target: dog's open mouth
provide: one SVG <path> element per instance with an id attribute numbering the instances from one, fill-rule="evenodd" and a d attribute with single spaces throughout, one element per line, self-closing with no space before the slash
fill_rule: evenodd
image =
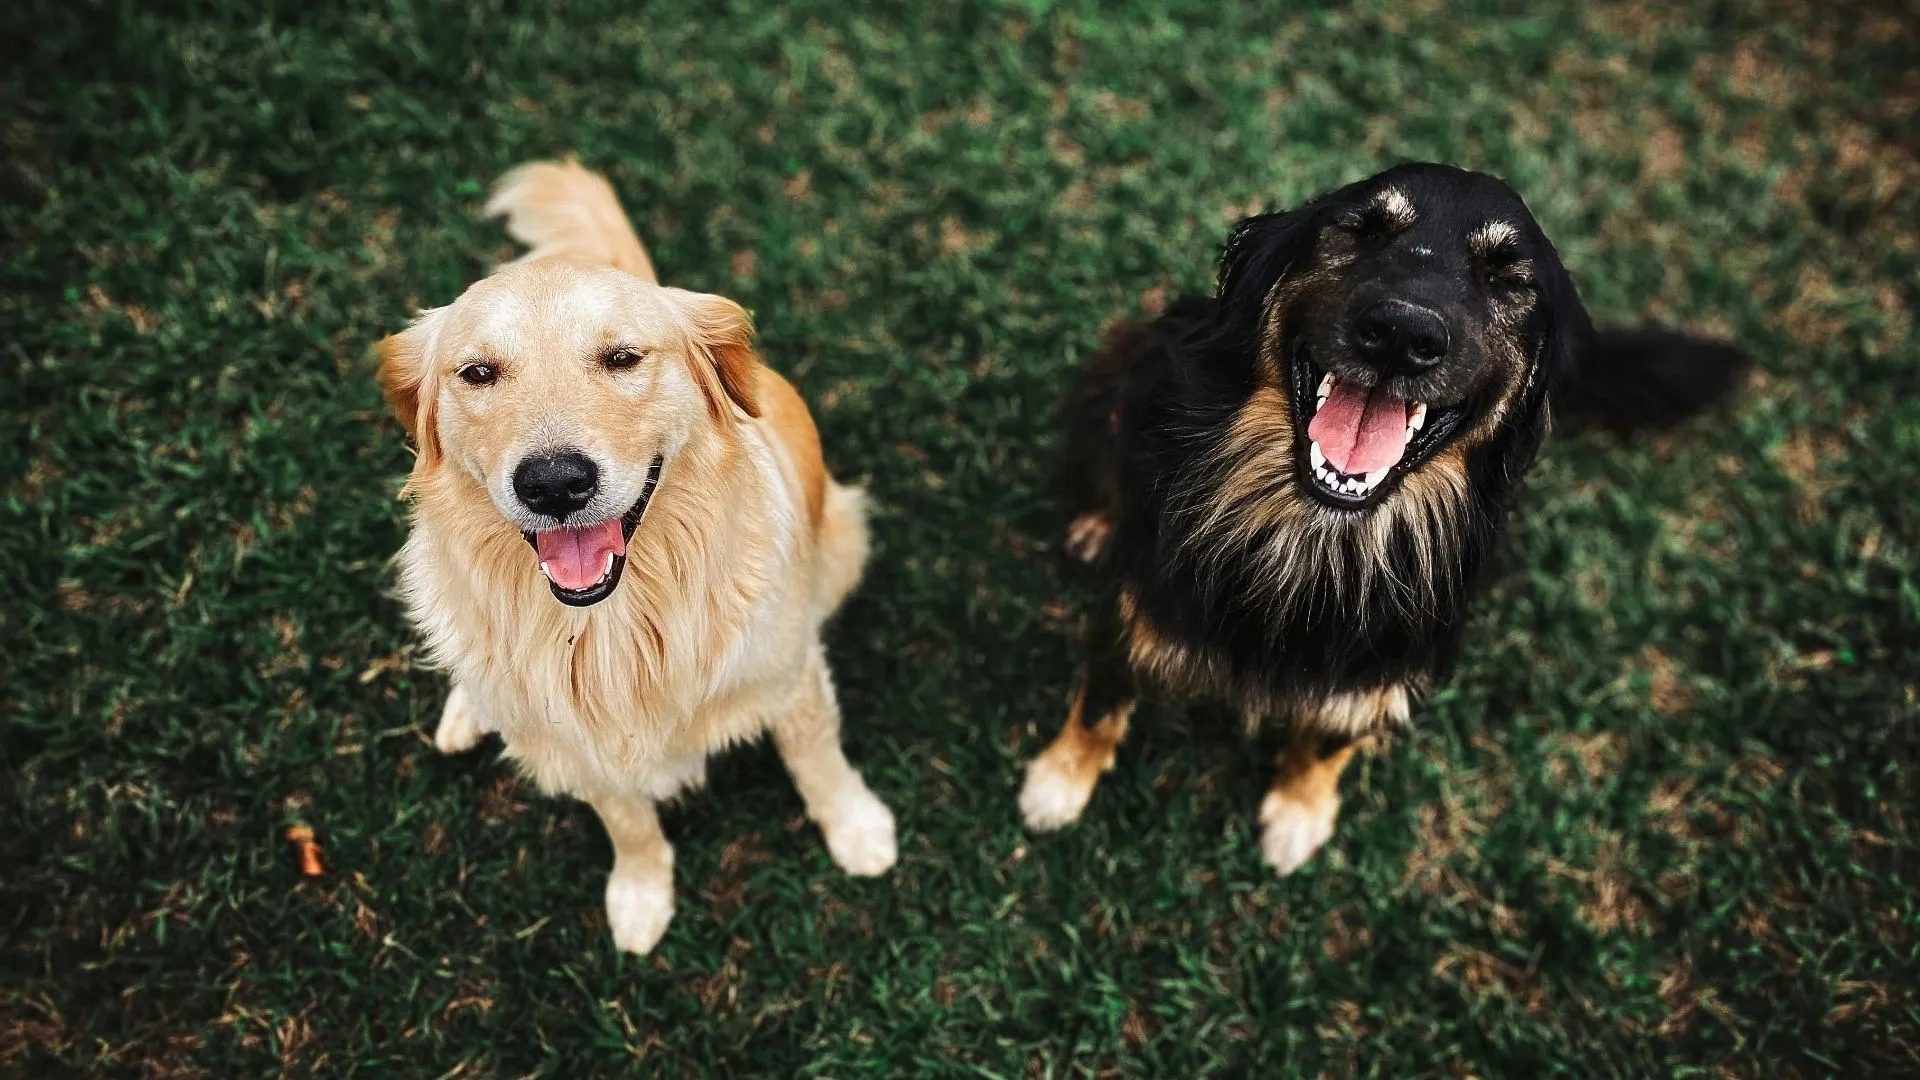
<path id="1" fill-rule="evenodd" d="M 589 607 L 609 597 L 617 587 L 626 561 L 627 547 L 657 488 L 664 463 L 663 454 L 653 459 L 638 499 L 626 513 L 593 525 L 560 527 L 522 533 L 538 554 L 540 571 L 546 576 L 554 596 L 567 606 Z"/>
<path id="2" fill-rule="evenodd" d="M 1295 412 L 1304 450 L 1308 487 L 1324 502 L 1343 508 L 1362 508 L 1383 496 L 1398 479 L 1417 467 L 1448 440 L 1463 411 L 1458 408 L 1436 407 L 1347 380 L 1318 369 L 1302 350 L 1294 362 L 1293 380 Z"/>

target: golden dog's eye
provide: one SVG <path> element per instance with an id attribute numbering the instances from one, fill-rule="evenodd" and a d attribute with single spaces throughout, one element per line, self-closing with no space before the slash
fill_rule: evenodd
<path id="1" fill-rule="evenodd" d="M 608 352 L 602 359 L 603 366 L 610 370 L 616 371 L 631 368 L 640 362 L 642 355 L 638 352 L 632 349 L 621 347 Z"/>
<path id="2" fill-rule="evenodd" d="M 463 365 L 456 371 L 459 378 L 470 385 L 479 386 L 490 384 L 497 380 L 499 373 L 496 367 L 490 364 L 474 362 Z"/>

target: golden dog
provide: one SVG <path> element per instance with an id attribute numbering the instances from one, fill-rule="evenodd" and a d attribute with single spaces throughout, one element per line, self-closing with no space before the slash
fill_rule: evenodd
<path id="1" fill-rule="evenodd" d="M 487 207 L 530 252 L 383 342 L 380 378 L 418 452 L 407 488 L 414 506 L 412 530 L 399 556 L 401 596 L 434 661 L 453 681 L 434 739 L 447 754 L 470 749 L 489 731 L 543 790 L 587 800 L 602 820 L 616 853 L 604 900 L 617 947 L 645 954 L 660 938 L 672 914 L 671 855 L 654 804 L 704 782 L 707 755 L 769 731 L 836 864 L 853 875 L 883 874 L 897 857 L 893 817 L 846 761 L 820 627 L 857 582 L 868 552 L 863 493 L 829 478 L 809 411 L 793 388 L 754 354 L 750 316 L 729 299 L 662 286 L 607 182 L 570 162 L 528 164 L 503 177 Z"/>

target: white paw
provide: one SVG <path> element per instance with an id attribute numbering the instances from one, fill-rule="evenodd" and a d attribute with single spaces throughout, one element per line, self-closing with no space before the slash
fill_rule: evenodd
<path id="1" fill-rule="evenodd" d="M 876 876 L 884 873 L 894 865 L 897 857 L 897 847 L 894 817 L 889 809 L 861 784 L 857 790 L 841 797 L 831 817 L 822 817 L 819 822 L 831 856 L 836 864 L 848 873 L 857 876 Z"/>
<path id="2" fill-rule="evenodd" d="M 616 947 L 621 950 L 645 955 L 661 940 L 673 914 L 672 876 L 670 865 L 666 871 L 638 871 L 617 866 L 609 878 L 605 898 L 606 912 Z"/>
<path id="3" fill-rule="evenodd" d="M 1262 827 L 1262 848 L 1265 859 L 1281 877 L 1290 874 L 1314 855 L 1331 838 L 1338 810 L 1338 799 L 1328 799 L 1315 807 L 1269 792 L 1262 804 L 1259 816 Z"/>
<path id="4" fill-rule="evenodd" d="M 1029 762 L 1019 803 L 1025 822 L 1030 829 L 1043 832 L 1055 830 L 1073 823 L 1080 817 L 1090 799 L 1099 777 L 1099 771 L 1062 766 L 1061 757 L 1048 752 Z"/>
<path id="5" fill-rule="evenodd" d="M 434 736 L 435 745 L 443 754 L 455 754 L 470 750 L 484 738 L 486 731 L 464 687 L 456 685 L 450 692 L 439 720 Z"/>

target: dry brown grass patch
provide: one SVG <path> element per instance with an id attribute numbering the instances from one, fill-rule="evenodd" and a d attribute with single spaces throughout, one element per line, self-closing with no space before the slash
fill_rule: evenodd
<path id="1" fill-rule="evenodd" d="M 708 904 L 710 912 L 716 921 L 725 923 L 744 905 L 750 868 L 772 862 L 772 856 L 757 846 L 760 838 L 758 833 L 735 838 L 727 844 L 720 857 L 718 871 L 702 887 L 701 894 Z"/>
<path id="2" fill-rule="evenodd" d="M 1545 998 L 1534 971 L 1465 944 L 1454 943 L 1431 968 L 1434 977 L 1453 983 L 1475 998 L 1493 997 L 1513 1002 L 1532 1015 L 1543 1016 L 1547 1014 Z"/>
<path id="3" fill-rule="evenodd" d="M 513 775 L 502 775 L 479 795 L 477 808 L 479 817 L 484 821 L 491 823 L 501 822 L 518 815 L 526 808 L 526 804 L 521 798 L 521 784 L 519 778 Z"/>
<path id="4" fill-rule="evenodd" d="M 984 231 L 971 231 L 965 228 L 956 217 L 949 216 L 942 219 L 940 228 L 939 249 L 945 256 L 968 255 L 983 250 L 992 243 L 992 236 Z"/>
<path id="5" fill-rule="evenodd" d="M 1679 665 L 1657 648 L 1650 646 L 1643 651 L 1642 658 L 1648 673 L 1649 683 L 1649 703 L 1655 712 L 1663 716 L 1677 716 L 1690 710 L 1693 702 L 1693 691 L 1685 681 Z"/>
<path id="6" fill-rule="evenodd" d="M 1653 183 L 1685 175 L 1688 158 L 1688 150 L 1682 133 L 1662 118 L 1656 117 L 1651 119 L 1652 128 L 1642 155 L 1641 182 Z"/>
<path id="7" fill-rule="evenodd" d="M 1617 733 L 1599 733 L 1584 735 L 1573 733 L 1561 733 L 1550 738 L 1549 775 L 1557 787 L 1567 785 L 1576 778 L 1571 768 L 1577 766 L 1580 774 L 1590 781 L 1597 781 L 1618 773 L 1627 760 L 1629 745 L 1626 737 Z"/>
<path id="8" fill-rule="evenodd" d="M 1794 484 L 1797 490 L 1794 502 L 1796 511 L 1803 520 L 1815 520 L 1821 515 L 1823 506 L 1830 493 L 1839 486 L 1837 481 L 1826 475 L 1826 464 L 1845 458 L 1845 443 L 1835 434 L 1798 427 L 1772 453 L 1774 463 Z"/>
<path id="9" fill-rule="evenodd" d="M 1651 929 L 1652 915 L 1650 907 L 1640 896 L 1618 837 L 1609 835 L 1598 844 L 1591 869 L 1578 868 L 1554 859 L 1548 861 L 1549 874 L 1573 883 L 1582 895 L 1575 914 L 1591 929 L 1600 934 L 1611 934 L 1623 931 L 1631 936 L 1642 936 Z"/>

